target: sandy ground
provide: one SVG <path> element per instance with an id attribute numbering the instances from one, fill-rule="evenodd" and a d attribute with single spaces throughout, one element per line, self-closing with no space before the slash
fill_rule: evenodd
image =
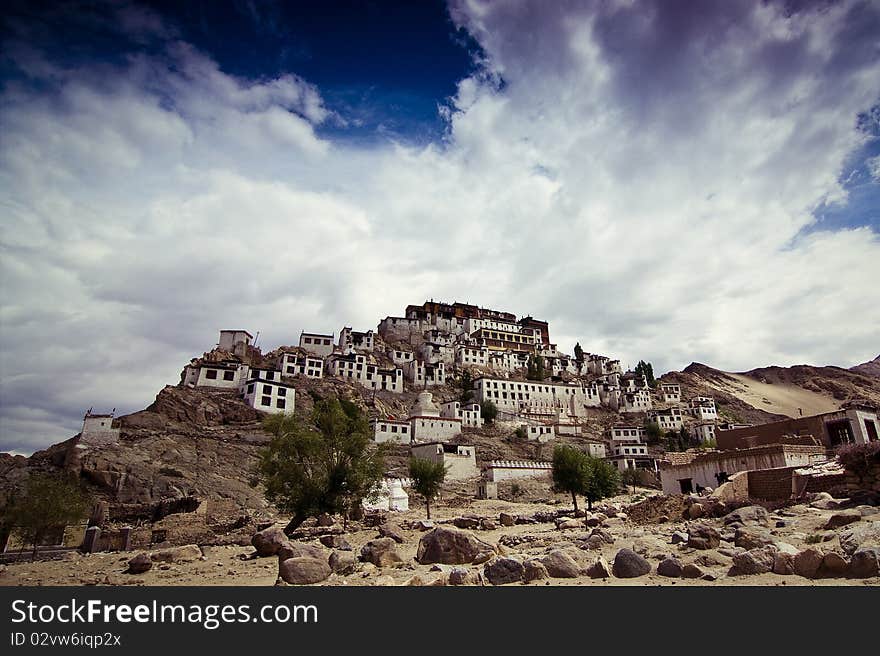
<path id="1" fill-rule="evenodd" d="M 529 542 L 501 549 L 506 555 L 541 555 L 561 546 L 577 556 L 579 561 L 588 566 L 601 554 L 610 564 L 619 549 L 626 547 L 642 553 L 653 566 L 652 574 L 633 579 L 591 579 L 586 577 L 537 581 L 525 585 L 672 586 L 855 585 L 880 585 L 880 578 L 859 580 L 837 579 L 810 580 L 801 577 L 770 574 L 746 576 L 727 576 L 732 558 L 713 550 L 700 551 L 671 543 L 672 532 L 687 529 L 687 521 L 673 521 L 660 524 L 638 525 L 628 520 L 609 518 L 606 527 L 616 540 L 599 551 L 582 551 L 575 546 L 574 540 L 589 533 L 589 528 L 559 530 L 551 523 L 502 527 L 489 531 L 474 531 L 475 536 L 496 545 L 503 536 L 527 537 Z M 254 558 L 252 547 L 234 546 L 206 547 L 202 560 L 186 563 L 156 564 L 150 572 L 135 575 L 126 573 L 127 563 L 134 553 L 69 554 L 63 560 L 9 564 L 0 570 L 0 585 L 138 585 L 161 586 L 186 585 L 208 586 L 217 585 L 270 586 L 276 583 L 278 567 L 276 557 Z M 785 521 L 785 527 L 768 529 L 775 538 L 801 549 L 810 546 L 817 546 L 824 551 L 840 549 L 835 532 L 822 530 L 828 517 L 835 512 L 798 505 L 772 514 L 772 522 Z M 397 549 L 405 563 L 392 567 L 379 569 L 370 564 L 360 564 L 357 572 L 347 576 L 333 575 L 321 584 L 334 586 L 403 584 L 417 573 L 428 579 L 437 576 L 430 565 L 420 565 L 414 560 L 421 532 L 400 529 L 406 539 Z M 496 518 L 501 511 L 520 515 L 567 506 L 489 500 L 472 502 L 465 508 L 439 505 L 432 514 L 435 520 L 449 519 L 465 514 Z M 656 566 L 666 555 L 674 555 L 684 564 L 695 562 L 706 572 L 717 576 L 716 582 L 697 579 L 670 579 L 656 574 Z M 375 528 L 363 528 L 345 535 L 357 555 L 364 543 L 379 536 Z M 424 519 L 424 507 L 416 506 L 408 512 L 390 514 L 394 523 Z M 620 507 L 633 499 L 629 494 L 610 500 Z M 878 514 L 863 517 L 861 522 L 880 521 Z M 720 520 L 709 520 L 714 526 L 721 527 Z M 824 541 L 817 544 L 808 544 L 807 539 Z M 721 548 L 734 546 L 722 540 Z M 480 572 L 483 566 L 469 566 Z"/>
<path id="2" fill-rule="evenodd" d="M 735 380 L 736 384 L 716 383 L 719 388 L 755 407 L 770 412 L 795 417 L 799 416 L 798 408 L 802 409 L 804 416 L 814 415 L 837 410 L 840 404 L 832 398 L 794 385 L 778 383 L 772 384 L 762 383 L 746 376 L 734 373 L 725 373 Z"/>

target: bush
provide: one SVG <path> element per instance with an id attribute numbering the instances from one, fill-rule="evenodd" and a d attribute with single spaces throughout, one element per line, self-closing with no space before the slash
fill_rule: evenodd
<path id="1" fill-rule="evenodd" d="M 519 426 L 514 432 L 514 437 L 520 440 L 527 440 L 528 436 L 528 432 L 526 426 Z"/>
<path id="2" fill-rule="evenodd" d="M 430 502 L 439 492 L 446 475 L 446 468 L 442 462 L 436 462 L 429 460 L 414 457 L 410 459 L 409 474 L 412 481 L 412 489 L 425 499 L 427 520 L 431 518 L 430 511 Z"/>
<path id="3" fill-rule="evenodd" d="M 853 472 L 861 478 L 867 473 L 873 463 L 880 463 L 880 441 L 874 441 L 864 444 L 846 444 L 837 448 L 836 453 L 839 462 L 844 466 L 846 470 Z"/>
<path id="4" fill-rule="evenodd" d="M 493 423 L 496 417 L 498 412 L 497 407 L 493 402 L 487 400 L 482 403 L 481 408 L 481 417 L 488 423 Z"/>

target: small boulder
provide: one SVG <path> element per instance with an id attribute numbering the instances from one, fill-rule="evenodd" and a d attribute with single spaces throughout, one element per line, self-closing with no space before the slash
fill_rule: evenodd
<path id="1" fill-rule="evenodd" d="M 845 558 L 838 553 L 834 552 L 829 552 L 824 555 L 822 563 L 817 574 L 818 577 L 825 578 L 840 578 L 845 576 L 849 568 L 849 564 Z"/>
<path id="2" fill-rule="evenodd" d="M 684 578 L 689 579 L 706 578 L 706 575 L 700 567 L 693 563 L 689 563 L 683 567 L 681 576 Z M 714 579 L 708 579 L 713 581 Z"/>
<path id="3" fill-rule="evenodd" d="M 517 516 L 516 515 L 504 512 L 499 513 L 499 523 L 503 526 L 508 527 L 516 525 Z"/>
<path id="4" fill-rule="evenodd" d="M 461 517 L 457 517 L 453 519 L 453 525 L 458 528 L 463 529 L 475 529 L 479 527 L 480 518 L 469 516 L 465 516 Z"/>
<path id="5" fill-rule="evenodd" d="M 678 578 L 682 575 L 683 568 L 680 562 L 676 559 L 671 557 L 665 559 L 658 564 L 657 571 L 658 575 L 671 578 Z"/>
<path id="6" fill-rule="evenodd" d="M 761 547 L 749 550 L 738 554 L 733 557 L 733 565 L 729 573 L 730 576 L 745 575 L 756 575 L 772 572 L 775 561 L 775 556 L 778 551 L 775 546 L 771 545 Z"/>
<path id="7" fill-rule="evenodd" d="M 597 536 L 601 538 L 604 543 L 610 544 L 614 544 L 614 538 L 610 532 L 604 529 L 600 528 L 594 528 L 589 535 L 592 537 Z"/>
<path id="8" fill-rule="evenodd" d="M 276 555 L 280 549 L 288 540 L 281 527 L 273 526 L 255 533 L 251 539 L 251 543 L 254 547 L 256 551 L 256 555 L 260 557 L 266 557 Z"/>
<path id="9" fill-rule="evenodd" d="M 615 577 L 622 578 L 636 578 L 650 573 L 651 569 L 650 563 L 644 558 L 633 551 L 634 550 L 624 548 L 617 553 L 614 560 L 612 570 Z"/>
<path id="10" fill-rule="evenodd" d="M 494 520 L 487 518 L 481 518 L 479 528 L 482 530 L 496 530 L 497 526 Z"/>
<path id="11" fill-rule="evenodd" d="M 844 552 L 848 555 L 853 555 L 860 547 L 871 546 L 880 546 L 880 522 L 861 522 L 856 525 L 841 531 L 838 535 L 839 542 Z"/>
<path id="12" fill-rule="evenodd" d="M 753 505 L 740 508 L 729 513 L 723 517 L 723 523 L 726 525 L 737 523 L 742 525 L 753 524 L 770 527 L 770 516 L 767 510 L 761 506 Z"/>
<path id="13" fill-rule="evenodd" d="M 352 546 L 348 542 L 344 536 L 337 534 L 330 534 L 319 537 L 319 542 L 324 546 L 332 549 L 336 549 L 346 551 L 352 551 Z"/>
<path id="14" fill-rule="evenodd" d="M 705 508 L 702 504 L 698 503 L 692 503 L 687 509 L 686 514 L 688 519 L 697 519 L 705 516 L 706 512 Z"/>
<path id="15" fill-rule="evenodd" d="M 842 512 L 833 514 L 827 521 L 824 527 L 827 530 L 831 530 L 857 522 L 861 520 L 862 516 L 860 512 L 856 510 L 849 510 Z"/>
<path id="16" fill-rule="evenodd" d="M 415 523 L 414 526 L 415 529 L 421 531 L 425 531 L 433 529 L 436 526 L 432 520 L 420 520 Z"/>
<path id="17" fill-rule="evenodd" d="M 151 559 L 155 562 L 178 563 L 192 562 L 201 559 L 203 554 L 199 546 L 194 544 L 168 548 L 155 552 L 151 555 Z"/>
<path id="18" fill-rule="evenodd" d="M 582 520 L 569 518 L 562 518 L 556 521 L 556 526 L 558 530 L 580 529 L 583 528 L 584 524 Z"/>
<path id="19" fill-rule="evenodd" d="M 599 535 L 591 535 L 578 543 L 581 549 L 598 551 L 602 549 L 607 542 Z"/>
<path id="20" fill-rule="evenodd" d="M 674 531 L 671 537 L 671 544 L 687 543 L 688 539 L 688 534 L 684 532 L 680 531 Z"/>
<path id="21" fill-rule="evenodd" d="M 399 527 L 393 524 L 387 523 L 379 526 L 378 531 L 381 538 L 391 538 L 397 543 L 401 544 L 405 542 L 405 539 Z"/>
<path id="22" fill-rule="evenodd" d="M 554 578 L 577 578 L 580 573 L 580 568 L 577 562 L 568 554 L 560 549 L 555 549 L 540 560 L 549 575 Z"/>
<path id="23" fill-rule="evenodd" d="M 488 581 L 494 585 L 503 585 L 518 582 L 523 580 L 525 569 L 523 563 L 517 559 L 510 557 L 501 557 L 493 560 L 487 563 L 484 568 L 484 573 Z"/>
<path id="24" fill-rule="evenodd" d="M 540 560 L 536 559 L 530 559 L 524 562 L 524 567 L 523 580 L 527 582 L 538 580 L 546 579 L 550 576 L 546 568 Z"/>
<path id="25" fill-rule="evenodd" d="M 366 562 L 370 562 L 378 567 L 389 567 L 404 562 L 396 550 L 396 543 L 391 537 L 385 537 L 372 540 L 366 543 L 361 550 L 361 559 Z"/>
<path id="26" fill-rule="evenodd" d="M 467 531 L 445 526 L 439 526 L 424 534 L 420 539 L 416 559 L 421 564 L 443 563 L 448 564 L 465 564 L 479 561 L 483 562 L 496 553 L 492 545 L 477 538 Z"/>
<path id="27" fill-rule="evenodd" d="M 357 559 L 352 551 L 334 551 L 329 555 L 328 564 L 333 572 L 342 575 L 346 575 L 354 573 L 357 568 Z"/>
<path id="28" fill-rule="evenodd" d="M 454 567 L 448 574 L 448 583 L 453 586 L 476 585 L 480 585 L 480 580 L 479 573 L 468 568 Z"/>
<path id="29" fill-rule="evenodd" d="M 705 524 L 692 524 L 688 530 L 688 537 L 687 546 L 697 549 L 704 550 L 717 548 L 720 544 L 720 535 L 717 530 Z"/>
<path id="30" fill-rule="evenodd" d="M 306 557 L 295 557 L 282 561 L 279 566 L 279 574 L 286 583 L 297 585 L 307 585 L 321 582 L 329 577 L 332 571 L 328 563 L 321 559 Z"/>
<path id="31" fill-rule="evenodd" d="M 753 526 L 741 526 L 736 529 L 734 537 L 734 542 L 735 546 L 750 550 L 775 543 L 773 537 L 767 532 Z"/>
<path id="32" fill-rule="evenodd" d="M 880 548 L 872 546 L 860 548 L 853 554 L 850 563 L 847 575 L 854 578 L 866 578 L 880 576 Z"/>
<path id="33" fill-rule="evenodd" d="M 792 575 L 795 573 L 794 568 L 794 555 L 790 553 L 780 551 L 776 553 L 774 558 L 773 573 L 780 575 Z"/>
<path id="34" fill-rule="evenodd" d="M 327 553 L 324 548 L 313 544 L 307 544 L 296 542 L 285 542 L 279 549 L 277 553 L 279 562 L 292 558 L 301 557 L 307 557 L 319 559 L 327 559 Z"/>
<path id="35" fill-rule="evenodd" d="M 606 560 L 602 557 L 600 557 L 587 568 L 586 573 L 590 578 L 609 578 L 611 575 L 611 569 Z"/>
<path id="36" fill-rule="evenodd" d="M 151 569 L 153 565 L 153 562 L 148 553 L 139 553 L 128 561 L 128 573 L 137 574 L 145 573 Z"/>
<path id="37" fill-rule="evenodd" d="M 793 564 L 795 574 L 810 579 L 815 578 L 823 561 L 824 557 L 822 552 L 814 548 L 807 548 L 794 556 Z"/>

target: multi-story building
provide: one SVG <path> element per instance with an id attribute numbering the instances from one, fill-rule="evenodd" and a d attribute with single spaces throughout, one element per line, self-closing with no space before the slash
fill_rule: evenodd
<path id="1" fill-rule="evenodd" d="M 709 397 L 702 397 L 698 396 L 690 400 L 688 410 L 690 414 L 700 421 L 714 421 L 718 419 L 717 409 L 713 398 Z"/>
<path id="2" fill-rule="evenodd" d="M 681 429 L 683 425 L 682 414 L 681 410 L 677 407 L 673 407 L 668 409 L 652 410 L 647 413 L 648 420 L 654 422 L 664 431 L 677 431 Z"/>
<path id="3" fill-rule="evenodd" d="M 474 388 L 477 399 L 481 404 L 487 401 L 494 403 L 499 410 L 514 414 L 524 412 L 557 416 L 558 409 L 571 416 L 583 416 L 585 408 L 600 406 L 599 389 L 594 385 L 559 383 L 552 383 L 541 381 L 516 381 L 485 377 L 480 377 L 474 380 Z"/>
<path id="4" fill-rule="evenodd" d="M 269 413 L 281 413 L 285 412 L 292 413 L 295 408 L 295 388 L 279 381 L 269 381 L 257 378 L 251 378 L 242 389 L 241 395 L 245 402 L 252 407 L 258 410 Z"/>
<path id="5" fill-rule="evenodd" d="M 349 379 L 360 384 L 368 389 L 383 390 L 399 393 L 404 390 L 404 377 L 402 369 L 383 369 L 370 362 L 365 355 L 354 352 L 345 354 L 335 353 L 327 358 L 327 370 L 330 375 Z"/>
<path id="6" fill-rule="evenodd" d="M 334 352 L 334 338 L 333 334 L 328 335 L 302 332 L 299 341 L 299 347 L 311 354 L 320 357 L 325 358 Z"/>
<path id="7" fill-rule="evenodd" d="M 318 379 L 323 377 L 324 366 L 324 362 L 322 358 L 308 354 L 305 350 L 299 349 L 296 352 L 284 352 L 279 359 L 278 364 L 280 372 L 285 376 L 303 376 Z"/>
<path id="8" fill-rule="evenodd" d="M 181 383 L 189 387 L 208 387 L 224 389 L 238 390 L 248 378 L 249 366 L 237 361 L 227 361 L 213 362 L 201 360 L 193 360 L 190 364 L 185 366 L 181 376 Z"/>
<path id="9" fill-rule="evenodd" d="M 462 427 L 479 428 L 484 425 L 484 420 L 482 417 L 480 404 L 475 403 L 463 405 L 460 401 L 450 401 L 441 404 L 440 416 L 446 418 L 456 418 L 461 420 Z"/>
<path id="10" fill-rule="evenodd" d="M 353 331 L 351 327 L 343 327 L 339 335 L 339 348 L 344 352 L 351 348 L 363 351 L 373 351 L 374 347 L 374 332 L 371 330 L 364 332 Z"/>
<path id="11" fill-rule="evenodd" d="M 681 389 L 679 384 L 659 383 L 657 386 L 657 393 L 658 399 L 661 403 L 672 404 L 677 404 L 681 402 Z"/>
<path id="12" fill-rule="evenodd" d="M 374 419 L 369 422 L 373 432 L 374 441 L 378 443 L 387 442 L 406 444 L 410 443 L 412 438 L 411 427 L 409 420 L 397 420 L 386 418 L 382 419 Z"/>

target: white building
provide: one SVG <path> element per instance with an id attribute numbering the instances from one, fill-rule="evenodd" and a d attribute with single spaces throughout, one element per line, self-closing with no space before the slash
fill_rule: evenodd
<path id="1" fill-rule="evenodd" d="M 407 363 L 412 362 L 414 358 L 414 354 L 411 350 L 393 349 L 386 349 L 386 354 L 396 366 L 403 368 Z"/>
<path id="2" fill-rule="evenodd" d="M 480 476 L 476 465 L 474 445 L 459 445 L 440 442 L 432 442 L 430 443 L 412 445 L 410 451 L 412 457 L 443 463 L 447 470 L 446 480 L 464 480 Z"/>
<path id="3" fill-rule="evenodd" d="M 614 444 L 611 449 L 611 455 L 607 458 L 621 471 L 628 469 L 646 469 L 657 472 L 657 463 L 655 459 L 649 456 L 647 445 L 641 444 Z"/>
<path id="4" fill-rule="evenodd" d="M 692 435 L 696 438 L 705 443 L 711 440 L 714 440 L 715 436 L 716 425 L 714 423 L 706 422 L 701 422 L 692 427 Z"/>
<path id="5" fill-rule="evenodd" d="M 648 419 L 658 425 L 662 431 L 677 431 L 681 429 L 683 423 L 681 410 L 676 407 L 666 409 L 649 411 L 647 414 Z"/>
<path id="6" fill-rule="evenodd" d="M 417 360 L 413 360 L 404 365 L 403 370 L 405 379 L 410 382 L 412 387 L 417 389 L 434 386 L 443 385 L 446 383 L 446 370 L 444 362 L 439 362 L 431 364 L 422 362 Z"/>
<path id="7" fill-rule="evenodd" d="M 299 347 L 311 354 L 320 357 L 325 358 L 334 352 L 334 336 L 332 335 L 310 333 L 302 332 L 299 341 Z"/>
<path id="8" fill-rule="evenodd" d="M 569 416 L 584 416 L 586 408 L 600 406 L 599 391 L 595 385 L 585 386 L 581 384 L 552 383 L 541 381 L 515 381 L 484 377 L 480 377 L 474 380 L 474 387 L 477 399 L 482 404 L 490 400 L 501 411 L 516 415 L 523 413 L 537 416 L 545 415 L 551 418 L 558 418 L 558 410 Z"/>
<path id="9" fill-rule="evenodd" d="M 404 386 L 404 377 L 402 369 L 382 369 L 367 360 L 365 355 L 353 352 L 346 354 L 335 353 L 328 357 L 326 361 L 329 374 L 337 377 L 349 379 L 360 384 L 368 389 L 385 390 L 397 393 L 403 392 Z"/>
<path id="10" fill-rule="evenodd" d="M 544 444 L 554 438 L 554 429 L 553 425 L 539 424 L 533 425 L 526 425 L 527 439 L 531 441 L 537 441 Z"/>
<path id="11" fill-rule="evenodd" d="M 235 352 L 236 348 L 240 343 L 250 347 L 253 337 L 249 332 L 242 330 L 221 330 L 218 345 L 220 349 L 230 352 Z"/>
<path id="12" fill-rule="evenodd" d="M 418 353 L 421 360 L 428 364 L 439 364 L 439 363 L 451 365 L 454 363 L 455 355 L 455 348 L 451 343 L 433 342 L 425 342 L 418 347 Z"/>
<path id="13" fill-rule="evenodd" d="M 83 426 L 80 435 L 79 442 L 82 444 L 87 444 L 95 446 L 101 446 L 118 442 L 120 434 L 120 429 L 113 426 L 114 418 L 114 413 L 102 414 L 93 414 L 91 409 L 85 413 L 83 420 Z"/>
<path id="14" fill-rule="evenodd" d="M 606 446 L 603 442 L 599 441 L 588 441 L 587 444 L 587 453 L 591 456 L 595 458 L 606 458 L 607 451 Z"/>
<path id="15" fill-rule="evenodd" d="M 475 403 L 463 405 L 458 401 L 450 401 L 445 403 L 441 404 L 440 416 L 446 418 L 457 418 L 461 420 L 462 427 L 477 428 L 481 428 L 485 423 L 482 417 L 480 405 Z"/>
<path id="16" fill-rule="evenodd" d="M 426 391 L 422 391 L 410 409 L 409 418 L 412 440 L 416 442 L 427 442 L 446 441 L 460 434 L 462 426 L 462 419 L 453 417 L 441 417 L 440 410 L 432 399 L 432 394 Z"/>
<path id="17" fill-rule="evenodd" d="M 489 464 L 486 471 L 486 478 L 490 481 L 495 482 L 526 478 L 549 478 L 552 474 L 552 463 L 544 461 L 527 461 L 493 460 Z"/>
<path id="18" fill-rule="evenodd" d="M 309 354 L 304 350 L 299 352 L 287 352 L 283 353 L 279 361 L 279 368 L 284 376 L 304 376 L 310 378 L 319 379 L 323 377 L 324 363 L 323 359 Z"/>
<path id="19" fill-rule="evenodd" d="M 640 426 L 630 425 L 614 425 L 609 432 L 609 438 L 612 443 L 640 443 L 646 435 L 646 429 Z"/>
<path id="20" fill-rule="evenodd" d="M 343 327 L 339 335 L 339 346 L 341 350 L 345 351 L 350 348 L 365 351 L 373 351 L 374 347 L 374 332 L 371 330 L 364 332 L 353 331 L 351 327 Z"/>
<path id="21" fill-rule="evenodd" d="M 621 398 L 622 405 L 619 409 L 623 412 L 627 413 L 646 412 L 652 408 L 652 401 L 650 391 L 646 388 L 633 391 L 624 391 Z"/>
<path id="22" fill-rule="evenodd" d="M 488 366 L 496 371 L 509 372 L 513 372 L 527 368 L 529 353 L 510 350 L 489 350 L 488 355 Z"/>
<path id="23" fill-rule="evenodd" d="M 396 420 L 384 418 L 371 420 L 370 424 L 373 431 L 374 441 L 378 443 L 387 442 L 402 444 L 409 444 L 411 441 L 411 423 L 407 420 Z"/>
<path id="24" fill-rule="evenodd" d="M 657 392 L 658 398 L 661 403 L 673 404 L 677 404 L 681 402 L 681 392 L 680 385 L 667 383 L 659 383 L 657 387 Z"/>
<path id="25" fill-rule="evenodd" d="M 197 360 L 193 360 L 190 364 L 185 366 L 180 379 L 184 385 L 190 387 L 205 387 L 238 390 L 249 377 L 249 369 L 248 365 L 235 361 L 210 362 Z"/>
<path id="26" fill-rule="evenodd" d="M 467 343 L 457 343 L 453 345 L 454 353 L 454 362 L 458 367 L 475 366 L 486 367 L 489 363 L 489 349 L 484 345 L 479 345 Z"/>
<path id="27" fill-rule="evenodd" d="M 697 419 L 701 421 L 714 421 L 718 419 L 717 409 L 713 398 L 709 397 L 693 397 L 689 403 L 689 412 Z"/>
<path id="28" fill-rule="evenodd" d="M 295 408 L 295 388 L 279 381 L 268 381 L 254 378 L 248 381 L 242 392 L 242 396 L 246 403 L 257 410 L 269 413 L 293 413 Z"/>

